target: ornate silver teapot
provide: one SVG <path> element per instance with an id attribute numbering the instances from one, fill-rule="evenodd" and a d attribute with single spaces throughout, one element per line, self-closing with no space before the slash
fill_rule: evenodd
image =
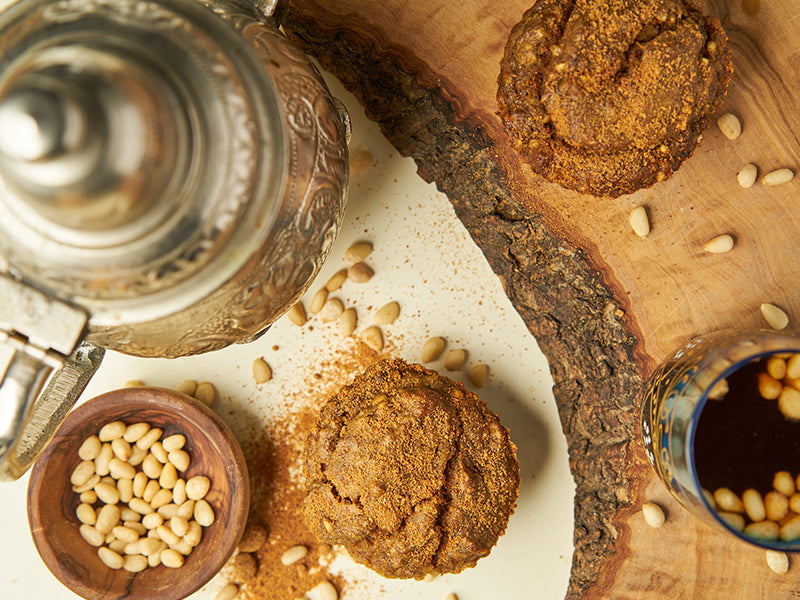
<path id="1" fill-rule="evenodd" d="M 343 217 L 348 172 L 347 141 L 350 129 L 345 109 L 333 99 L 315 67 L 274 25 L 227 0 L 22 0 L 0 14 L 0 339 L 14 350 L 0 388 L 0 479 L 18 478 L 36 458 L 99 365 L 105 348 L 144 357 L 178 357 L 217 349 L 259 336 L 304 293 L 329 252 Z M 261 9 L 268 18 L 275 3 Z"/>

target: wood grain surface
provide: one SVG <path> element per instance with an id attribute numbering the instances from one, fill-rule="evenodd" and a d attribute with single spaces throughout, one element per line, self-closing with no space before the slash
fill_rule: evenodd
<path id="1" fill-rule="evenodd" d="M 757 164 L 762 174 L 779 167 L 800 168 L 800 105 L 795 95 L 800 86 L 800 4 L 792 0 L 707 0 L 704 8 L 718 17 L 728 33 L 734 61 L 734 78 L 722 110 L 737 113 L 744 127 L 740 138 L 731 142 L 712 125 L 693 155 L 669 181 L 611 201 L 567 191 L 536 177 L 513 150 L 496 115 L 496 82 L 506 38 L 532 1 L 434 0 L 427 2 L 344 0 L 333 4 L 315 0 L 295 0 L 285 9 L 284 29 L 360 98 L 369 114 L 399 151 L 416 159 L 420 174 L 448 194 L 459 216 L 506 287 L 507 293 L 548 356 L 576 483 L 575 552 L 568 598 L 786 598 L 800 595 L 800 575 L 796 568 L 781 577 L 768 570 L 762 551 L 737 542 L 696 521 L 671 500 L 646 463 L 639 438 L 637 393 L 643 380 L 659 361 L 696 333 L 725 327 L 765 327 L 759 308 L 764 301 L 779 305 L 790 317 L 789 333 L 800 332 L 800 268 L 794 257 L 800 231 L 798 179 L 779 187 L 740 188 L 735 174 L 748 161 Z M 670 513 L 666 526 L 656 531 L 645 526 L 638 507 L 646 500 L 660 501 Z M 628 226 L 628 212 L 637 205 L 647 205 L 653 232 L 642 241 Z M 734 236 L 737 244 L 728 254 L 712 255 L 703 251 L 704 242 L 724 232 Z"/>

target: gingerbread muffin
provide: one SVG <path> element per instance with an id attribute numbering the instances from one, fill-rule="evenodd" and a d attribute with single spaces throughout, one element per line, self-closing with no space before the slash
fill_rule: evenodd
<path id="1" fill-rule="evenodd" d="M 563 187 L 598 196 L 620 196 L 667 179 L 691 155 L 705 126 L 723 101 L 733 70 L 726 36 L 718 20 L 703 14 L 692 0 L 538 0 L 511 32 L 505 50 L 498 82 L 499 114 L 513 143 L 535 172 Z"/>
<path id="2" fill-rule="evenodd" d="M 343 545 L 354 559 L 386 577 L 423 579 L 428 574 L 456 573 L 473 565 L 490 551 L 505 530 L 516 503 L 519 484 L 519 464 L 508 431 L 477 396 L 456 383 L 423 367 L 395 359 L 377 362 L 340 391 L 321 409 L 318 424 L 310 435 L 303 459 L 308 492 L 302 508 L 307 525 L 318 538 L 332 545 Z"/>

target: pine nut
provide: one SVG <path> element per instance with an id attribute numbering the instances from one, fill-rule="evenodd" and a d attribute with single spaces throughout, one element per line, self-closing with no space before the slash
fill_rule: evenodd
<path id="1" fill-rule="evenodd" d="M 704 246 L 704 250 L 709 253 L 716 254 L 725 253 L 731 250 L 734 246 L 734 240 L 732 236 L 728 234 L 723 234 L 709 240 Z"/>
<path id="2" fill-rule="evenodd" d="M 374 275 L 374 270 L 368 265 L 362 261 L 355 263 L 349 267 L 347 274 L 349 279 L 355 283 L 362 284 L 368 282 Z"/>
<path id="3" fill-rule="evenodd" d="M 800 390 L 795 389 L 794 387 L 784 386 L 778 399 L 778 407 L 781 412 L 787 419 L 800 420 Z"/>
<path id="4" fill-rule="evenodd" d="M 124 505 L 120 507 L 120 519 L 123 521 L 140 522 L 143 516 L 129 508 L 129 506 Z"/>
<path id="5" fill-rule="evenodd" d="M 131 445 L 121 437 L 112 440 L 111 445 L 112 451 L 116 458 L 123 461 L 128 461 L 132 454 Z"/>
<path id="6" fill-rule="evenodd" d="M 399 302 L 393 301 L 386 304 L 375 312 L 374 319 L 375 323 L 379 325 L 386 325 L 391 324 L 398 318 L 400 311 Z"/>
<path id="7" fill-rule="evenodd" d="M 162 440 L 162 446 L 166 452 L 170 452 L 170 451 L 183 449 L 185 445 L 186 441 L 186 437 L 181 434 L 174 434 L 167 437 Z"/>
<path id="8" fill-rule="evenodd" d="M 752 187 L 757 179 L 758 169 L 756 165 L 749 162 L 748 164 L 744 165 L 737 175 L 737 180 L 740 186 L 746 189 Z"/>
<path id="9" fill-rule="evenodd" d="M 141 380 L 127 380 L 123 385 L 123 387 L 127 388 L 140 387 L 144 387 L 145 383 Z"/>
<path id="10" fill-rule="evenodd" d="M 161 564 L 169 568 L 179 568 L 183 565 L 184 561 L 184 557 L 180 553 L 175 550 L 171 549 L 167 549 L 162 551 L 160 555 Z"/>
<path id="11" fill-rule="evenodd" d="M 342 269 L 334 274 L 326 283 L 325 288 L 328 292 L 333 292 L 339 289 L 347 279 L 348 275 L 347 269 Z"/>
<path id="12" fill-rule="evenodd" d="M 100 534 L 105 535 L 112 531 L 113 527 L 116 526 L 120 519 L 120 510 L 118 506 L 114 504 L 105 504 L 97 513 L 97 517 L 95 527 Z"/>
<path id="13" fill-rule="evenodd" d="M 298 326 L 304 325 L 307 320 L 305 309 L 302 302 L 298 301 L 288 310 L 287 315 L 290 321 L 294 324 Z"/>
<path id="14" fill-rule="evenodd" d="M 299 545 L 288 549 L 281 555 L 281 563 L 285 566 L 291 565 L 303 559 L 308 554 L 308 548 L 305 546 Z"/>
<path id="15" fill-rule="evenodd" d="M 370 242 L 359 242 L 351 245 L 345 252 L 345 261 L 352 263 L 358 263 L 363 261 L 371 254 L 373 247 Z"/>
<path id="16" fill-rule="evenodd" d="M 123 526 L 128 528 L 136 532 L 140 536 L 145 536 L 147 533 L 147 529 L 141 523 L 137 521 L 133 521 L 125 520 L 123 522 Z"/>
<path id="17" fill-rule="evenodd" d="M 344 307 L 342 301 L 337 298 L 329 298 L 324 304 L 318 315 L 322 321 L 326 323 L 334 322 L 340 318 L 344 311 Z"/>
<path id="18" fill-rule="evenodd" d="M 136 471 L 133 466 L 115 456 L 109 463 L 109 474 L 115 479 L 128 479 L 132 480 L 136 473 Z"/>
<path id="19" fill-rule="evenodd" d="M 779 356 L 770 356 L 766 361 L 766 371 L 773 379 L 781 380 L 787 375 L 787 363 L 785 359 Z"/>
<path id="20" fill-rule="evenodd" d="M 468 376 L 469 381 L 477 388 L 482 388 L 488 379 L 489 369 L 487 365 L 482 363 L 480 363 L 473 366 L 470 370 Z"/>
<path id="21" fill-rule="evenodd" d="M 725 113 L 718 118 L 717 123 L 720 130 L 728 139 L 733 140 L 737 139 L 741 133 L 741 125 L 739 119 L 731 113 Z"/>
<path id="22" fill-rule="evenodd" d="M 163 432 L 160 428 L 151 428 L 140 438 L 136 442 L 136 446 L 143 450 L 149 450 L 154 443 L 159 440 Z"/>
<path id="23" fill-rule="evenodd" d="M 154 497 L 161 489 L 159 485 L 157 480 L 150 480 L 145 487 L 145 489 L 142 495 L 142 499 L 146 502 L 150 503 Z"/>
<path id="24" fill-rule="evenodd" d="M 169 462 L 173 464 L 178 471 L 183 472 L 189 468 L 190 464 L 190 457 L 186 451 L 182 450 L 174 450 L 168 454 L 169 458 Z"/>
<path id="25" fill-rule="evenodd" d="M 162 547 L 163 541 L 153 538 L 145 538 L 138 541 L 138 548 L 139 552 L 143 555 L 148 556 L 153 553 L 159 551 Z"/>
<path id="26" fill-rule="evenodd" d="M 793 354 L 788 359 L 786 363 L 786 376 L 791 379 L 796 379 L 800 378 L 800 354 Z"/>
<path id="27" fill-rule="evenodd" d="M 754 489 L 747 489 L 742 496 L 742 500 L 745 511 L 750 520 L 754 522 L 763 521 L 766 517 L 766 511 L 764 501 L 760 493 Z"/>
<path id="28" fill-rule="evenodd" d="M 788 471 L 780 471 L 775 474 L 773 481 L 773 488 L 777 491 L 788 497 L 792 496 L 796 492 L 794 479 Z"/>
<path id="29" fill-rule="evenodd" d="M 762 315 L 772 329 L 778 330 L 782 330 L 788 325 L 789 319 L 785 312 L 773 304 L 769 303 L 763 303 L 760 308 Z"/>
<path id="30" fill-rule="evenodd" d="M 766 550 L 765 556 L 768 567 L 774 572 L 778 574 L 784 574 L 788 572 L 789 568 L 789 560 L 788 555 L 784 552 L 773 550 Z"/>
<path id="31" fill-rule="evenodd" d="M 162 551 L 155 552 L 151 553 L 148 557 L 148 566 L 153 568 L 161 565 L 161 556 Z M 166 545 L 164 545 L 164 549 L 166 549 Z"/>
<path id="32" fill-rule="evenodd" d="M 237 585 L 233 583 L 226 583 L 219 591 L 215 597 L 215 600 L 232 600 L 239 594 L 239 589 Z"/>
<path id="33" fill-rule="evenodd" d="M 103 563 L 109 568 L 116 570 L 122 568 L 124 564 L 124 560 L 122 556 L 116 552 L 106 547 L 100 547 L 98 550 L 98 556 Z"/>
<path id="34" fill-rule="evenodd" d="M 211 406 L 216 399 L 216 388 L 212 383 L 205 381 L 198 384 L 195 394 L 196 399 L 207 406 Z"/>
<path id="35" fill-rule="evenodd" d="M 152 453 L 149 453 L 144 459 L 141 465 L 142 471 L 146 476 L 152 480 L 158 480 L 163 469 L 163 466 Z"/>
<path id="36" fill-rule="evenodd" d="M 313 315 L 317 315 L 322 309 L 326 301 L 327 301 L 328 293 L 327 289 L 321 288 L 313 295 L 309 306 L 309 310 Z"/>
<path id="37" fill-rule="evenodd" d="M 793 171 L 787 168 L 782 168 L 770 172 L 763 176 L 762 181 L 761 179 L 763 185 L 772 186 L 782 185 L 791 181 L 794 177 Z"/>
<path id="38" fill-rule="evenodd" d="M 457 371 L 461 369 L 465 363 L 467 358 L 467 352 L 463 349 L 454 349 L 449 351 L 445 357 L 443 365 L 449 371 Z"/>
<path id="39" fill-rule="evenodd" d="M 121 439 L 131 444 L 136 442 L 147 433 L 150 428 L 149 424 L 142 422 L 128 425 Z"/>
<path id="40" fill-rule="evenodd" d="M 333 584 L 328 581 L 323 581 L 314 588 L 317 592 L 319 600 L 338 600 L 338 592 Z"/>
<path id="41" fill-rule="evenodd" d="M 170 528 L 175 535 L 182 537 L 188 533 L 189 526 L 188 525 L 188 519 L 181 516 L 177 515 L 170 520 Z"/>
<path id="42" fill-rule="evenodd" d="M 446 597 L 445 596 L 445 600 L 459 600 L 457 595 L 454 593 L 448 593 Z"/>
<path id="43" fill-rule="evenodd" d="M 155 529 L 163 524 L 164 520 L 162 516 L 156 512 L 152 512 L 147 514 L 142 517 L 142 522 L 143 526 L 147 529 Z"/>
<path id="44" fill-rule="evenodd" d="M 151 445 L 149 450 L 151 454 L 155 457 L 158 462 L 164 465 L 168 462 L 168 452 L 165 450 L 161 441 L 157 441 Z"/>
<path id="45" fill-rule="evenodd" d="M 144 516 L 154 512 L 152 508 L 149 503 L 138 497 L 134 497 L 128 504 L 129 507 L 136 512 Z"/>
<path id="46" fill-rule="evenodd" d="M 441 355 L 446 345 L 446 341 L 440 337 L 431 337 L 424 343 L 420 354 L 420 358 L 423 363 L 429 363 L 438 359 Z"/>
<path id="47" fill-rule="evenodd" d="M 85 504 L 94 505 L 97 501 L 97 496 L 93 489 L 80 493 L 79 499 L 81 503 Z"/>
<path id="48" fill-rule="evenodd" d="M 79 529 L 79 532 L 83 539 L 92 546 L 97 547 L 101 546 L 105 540 L 105 534 L 98 532 L 96 528 L 87 524 L 82 524 Z"/>
<path id="49" fill-rule="evenodd" d="M 746 525 L 743 531 L 744 534 L 763 541 L 774 541 L 778 539 L 780 530 L 779 525 L 772 521 L 766 520 L 757 523 L 753 523 Z"/>
<path id="50" fill-rule="evenodd" d="M 719 509 L 726 512 L 740 513 L 744 513 L 744 505 L 737 495 L 731 490 L 727 488 L 720 488 L 714 491 L 713 496 L 716 504 Z"/>
<path id="51" fill-rule="evenodd" d="M 189 522 L 189 528 L 188 532 L 184 536 L 184 540 L 189 544 L 194 547 L 201 541 L 202 535 L 202 528 L 200 524 L 193 520 Z"/>
<path id="52" fill-rule="evenodd" d="M 116 504 L 120 499 L 119 491 L 113 485 L 101 482 L 96 485 L 94 489 L 99 499 L 107 504 Z"/>
<path id="53" fill-rule="evenodd" d="M 132 466 L 136 466 L 140 465 L 146 456 L 148 451 L 140 448 L 134 444 L 132 447 L 132 452 L 130 457 L 128 461 Z"/>
<path id="54" fill-rule="evenodd" d="M 100 480 L 100 476 L 96 472 L 83 485 L 79 486 L 72 486 L 73 491 L 76 493 L 81 494 L 89 491 L 93 492 L 95 486 Z"/>
<path id="55" fill-rule="evenodd" d="M 722 511 L 717 513 L 728 525 L 732 529 L 739 532 L 743 531 L 745 527 L 745 521 L 744 517 L 740 514 L 727 512 Z"/>
<path id="56" fill-rule="evenodd" d="M 642 206 L 637 206 L 630 212 L 629 219 L 629 223 L 632 229 L 637 236 L 643 239 L 650 233 L 650 226 L 646 207 Z"/>
<path id="57" fill-rule="evenodd" d="M 369 326 L 362 334 L 362 338 L 365 344 L 375 351 L 378 352 L 382 352 L 384 345 L 383 336 L 379 327 L 375 326 Z"/>
<path id="58" fill-rule="evenodd" d="M 100 442 L 109 442 L 114 439 L 119 438 L 123 436 L 127 428 L 126 424 L 121 421 L 113 421 L 115 422 L 108 423 L 101 428 L 98 435 Z"/>
<path id="59" fill-rule="evenodd" d="M 800 538 L 800 515 L 796 515 L 781 525 L 779 536 L 782 541 L 794 541 Z"/>
<path id="60" fill-rule="evenodd" d="M 133 497 L 132 479 L 126 478 L 120 478 L 117 482 L 117 489 L 119 493 L 121 502 L 126 503 L 130 501 Z"/>
<path id="61" fill-rule="evenodd" d="M 130 555 L 125 557 L 123 567 L 127 571 L 133 573 L 139 573 L 147 568 L 147 557 L 140 555 Z"/>
<path id="62" fill-rule="evenodd" d="M 168 544 L 169 546 L 173 545 L 179 541 L 180 537 L 173 532 L 166 524 L 164 524 L 156 528 L 159 538 Z"/>
<path id="63" fill-rule="evenodd" d="M 207 501 L 201 499 L 195 503 L 194 516 L 195 521 L 204 527 L 207 527 L 214 523 L 215 517 L 213 510 Z"/>
<path id="64" fill-rule="evenodd" d="M 181 517 L 187 519 L 187 520 L 192 518 L 194 512 L 194 508 L 195 500 L 185 500 L 182 504 L 178 505 L 178 509 L 176 517 Z M 183 533 L 178 535 L 184 535 Z"/>
<path id="65" fill-rule="evenodd" d="M 157 509 L 168 504 L 172 503 L 172 494 L 171 490 L 166 489 L 162 489 L 157 492 L 150 502 L 153 509 Z"/>
<path id="66" fill-rule="evenodd" d="M 197 387 L 197 383 L 195 380 L 187 379 L 181 382 L 177 388 L 178 393 L 179 392 L 193 397 L 196 392 Z"/>
<path id="67" fill-rule="evenodd" d="M 658 504 L 647 502 L 642 505 L 642 511 L 645 521 L 650 527 L 659 528 L 665 523 L 665 515 L 663 510 Z"/>
<path id="68" fill-rule="evenodd" d="M 133 529 L 125 526 L 119 526 L 119 525 L 112 528 L 112 532 L 116 539 L 120 540 L 126 543 L 131 543 L 137 541 L 139 538 L 139 533 Z"/>
<path id="69" fill-rule="evenodd" d="M 782 493 L 773 490 L 767 493 L 764 497 L 764 501 L 767 519 L 777 522 L 783 519 L 789 512 L 789 499 Z"/>
<path id="70" fill-rule="evenodd" d="M 84 441 L 79 448 L 78 454 L 81 459 L 85 461 L 92 461 L 97 457 L 101 450 L 102 444 L 97 435 L 93 435 L 84 440 Z"/>
<path id="71" fill-rule="evenodd" d="M 346 337 L 352 334 L 355 330 L 357 322 L 357 314 L 355 308 L 350 307 L 343 311 L 337 322 L 337 328 L 340 334 Z"/>
<path id="72" fill-rule="evenodd" d="M 159 507 L 157 511 L 166 521 L 177 515 L 180 507 L 173 503 L 169 503 Z"/>
<path id="73" fill-rule="evenodd" d="M 95 463 L 90 460 L 83 460 L 74 469 L 70 477 L 71 484 L 75 486 L 80 486 L 86 483 L 95 473 Z"/>
<path id="74" fill-rule="evenodd" d="M 96 522 L 96 513 L 93 507 L 89 504 L 85 504 L 81 503 L 76 509 L 76 516 L 80 522 L 89 525 L 94 525 Z"/>
<path id="75" fill-rule="evenodd" d="M 113 456 L 113 452 L 110 443 L 107 443 L 102 446 L 99 454 L 94 460 L 94 468 L 95 472 L 102 477 L 108 475 L 109 471 L 109 462 Z"/>
<path id="76" fill-rule="evenodd" d="M 254 380 L 257 384 L 262 384 L 271 380 L 272 376 L 272 371 L 270 365 L 266 362 L 264 358 L 260 357 L 254 360 L 252 364 L 252 372 Z"/>
<path id="77" fill-rule="evenodd" d="M 173 488 L 173 503 L 180 506 L 186 501 L 186 481 L 183 479 L 178 479 L 178 480 Z"/>
<path id="78" fill-rule="evenodd" d="M 195 500 L 202 500 L 210 489 L 210 478 L 203 476 L 195 476 L 186 481 L 186 493 L 188 499 Z"/>
<path id="79" fill-rule="evenodd" d="M 769 400 L 773 400 L 778 398 L 783 390 L 783 386 L 781 382 L 775 379 L 765 372 L 761 372 L 757 374 L 757 383 L 760 396 L 765 399 Z"/>
<path id="80" fill-rule="evenodd" d="M 172 463 L 166 463 L 162 469 L 159 478 L 159 484 L 163 490 L 172 490 L 177 483 L 178 478 L 176 469 Z M 170 498 L 172 498 L 172 492 L 170 492 Z"/>

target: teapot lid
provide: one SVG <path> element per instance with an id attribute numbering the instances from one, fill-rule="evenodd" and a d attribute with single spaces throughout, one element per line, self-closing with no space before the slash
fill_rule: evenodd
<path id="1" fill-rule="evenodd" d="M 195 0 L 22 0 L 0 14 L 0 173 L 0 254 L 9 272 L 49 292 L 87 308 L 96 324 L 109 325 L 151 320 L 193 304 L 221 285 L 247 261 L 271 226 L 287 169 L 283 150 L 284 136 L 275 89 L 255 52 L 232 25 Z"/>

